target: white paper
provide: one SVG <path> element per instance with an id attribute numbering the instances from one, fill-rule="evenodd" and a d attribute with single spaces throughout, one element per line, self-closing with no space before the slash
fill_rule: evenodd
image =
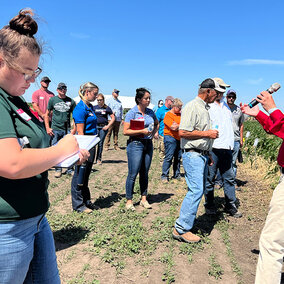
<path id="1" fill-rule="evenodd" d="M 95 135 L 74 135 L 74 136 L 77 140 L 80 149 L 85 149 L 89 150 L 99 143 L 100 139 L 100 138 Z M 79 160 L 79 155 L 77 152 L 76 154 L 72 156 L 57 164 L 56 167 L 62 167 L 67 168 L 71 166 Z"/>

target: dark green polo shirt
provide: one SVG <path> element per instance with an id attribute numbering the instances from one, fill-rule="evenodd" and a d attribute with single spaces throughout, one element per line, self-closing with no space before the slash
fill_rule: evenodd
<path id="1" fill-rule="evenodd" d="M 55 96 L 55 97 L 50 98 L 48 104 L 48 110 L 52 111 L 52 121 L 51 128 L 55 130 L 61 130 L 66 131 L 66 134 L 70 128 L 70 116 L 74 109 L 76 105 L 76 104 L 73 99 L 67 96 L 64 98 L 60 98 L 59 96 Z"/>
<path id="2" fill-rule="evenodd" d="M 0 222 L 24 219 L 43 214 L 47 211 L 49 206 L 47 190 L 48 184 L 48 173 L 46 171 L 30 178 L 12 180 L 0 176 Z M 28 144 L 24 147 L 35 148 L 45 148 L 49 146 L 50 139 L 46 132 L 42 123 L 31 113 L 28 105 L 22 97 L 11 96 L 6 93 L 0 87 L 0 139 L 9 138 L 19 138 L 26 137 L 28 140 Z"/>

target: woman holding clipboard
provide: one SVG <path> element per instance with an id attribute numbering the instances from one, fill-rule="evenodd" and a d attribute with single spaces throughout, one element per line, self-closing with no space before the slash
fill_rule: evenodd
<path id="1" fill-rule="evenodd" d="M 147 200 L 148 180 L 148 173 L 150 168 L 153 152 L 153 147 L 152 140 L 154 135 L 158 128 L 159 124 L 155 114 L 149 107 L 151 95 L 149 90 L 142 88 L 138 88 L 136 91 L 135 101 L 137 105 L 130 110 L 128 112 L 125 117 L 124 127 L 123 131 L 125 135 L 130 136 L 127 142 L 128 173 L 126 184 L 126 209 L 129 210 L 136 211 L 132 200 L 133 194 L 133 190 L 136 178 L 139 172 L 139 180 L 141 195 L 140 205 L 149 210 L 151 207 Z"/>
<path id="2" fill-rule="evenodd" d="M 95 101 L 99 90 L 98 86 L 90 82 L 88 82 L 80 86 L 79 93 L 81 100 L 76 106 L 73 112 L 73 118 L 76 125 L 76 130 L 78 135 L 97 135 L 97 119 L 94 108 L 91 102 Z M 92 167 L 95 157 L 95 147 L 89 150 L 90 156 L 86 163 L 81 166 L 76 166 L 72 180 L 71 185 L 72 207 L 74 211 L 86 213 L 91 213 L 95 209 L 99 209 L 91 201 L 90 191 L 88 187 L 88 182 Z"/>
<path id="3" fill-rule="evenodd" d="M 54 166 L 60 162 L 78 152 L 79 148 L 76 139 L 71 135 L 67 135 L 59 141 L 56 146 L 49 147 L 50 138 L 47 134 L 43 125 L 33 114 L 22 96 L 39 75 L 42 69 L 37 66 L 43 49 L 34 36 L 38 30 L 38 26 L 33 17 L 33 11 L 29 9 L 23 9 L 8 24 L 0 30 L 0 168 L 0 283 L 47 283 L 60 284 L 60 279 L 57 266 L 53 235 L 45 215 L 49 207 L 47 188 L 49 183 L 48 178 L 48 169 Z M 81 163 L 88 157 L 88 151 L 80 151 Z"/>

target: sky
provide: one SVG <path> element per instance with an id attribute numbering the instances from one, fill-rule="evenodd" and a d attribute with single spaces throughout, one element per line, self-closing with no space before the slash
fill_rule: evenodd
<path id="1" fill-rule="evenodd" d="M 274 96 L 277 106 L 284 110 L 284 23 L 283 19 L 284 1 L 243 0 L 235 1 L 148 0 L 107 0 L 101 1 L 95 0 L 67 1 L 14 0 L 1 2 L 0 21 L 1 28 L 23 8 L 30 7 L 35 11 L 39 27 L 37 38 L 44 43 L 44 51 L 39 64 L 43 71 L 38 80 L 26 92 L 24 96 L 27 101 L 31 102 L 32 93 L 41 86 L 39 82 L 42 76 L 48 76 L 51 80 L 49 89 L 56 94 L 57 83 L 64 82 L 68 87 L 67 95 L 73 98 L 78 95 L 79 86 L 89 80 L 98 85 L 102 93 L 108 95 L 115 88 L 120 90 L 120 95 L 134 96 L 136 88 L 145 87 L 151 90 L 153 104 L 169 95 L 180 98 L 185 104 L 195 97 L 200 83 L 207 78 L 220 77 L 237 92 L 237 102 L 248 103 L 262 91 L 267 89 L 276 82 L 283 86 Z"/>

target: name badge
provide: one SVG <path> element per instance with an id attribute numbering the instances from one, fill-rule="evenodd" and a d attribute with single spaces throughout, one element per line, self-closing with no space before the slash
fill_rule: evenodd
<path id="1" fill-rule="evenodd" d="M 39 99 L 43 100 L 45 98 L 43 97 L 39 97 Z"/>
<path id="2" fill-rule="evenodd" d="M 31 120 L 31 117 L 21 109 L 18 109 L 17 112 L 23 119 L 27 121 Z"/>

